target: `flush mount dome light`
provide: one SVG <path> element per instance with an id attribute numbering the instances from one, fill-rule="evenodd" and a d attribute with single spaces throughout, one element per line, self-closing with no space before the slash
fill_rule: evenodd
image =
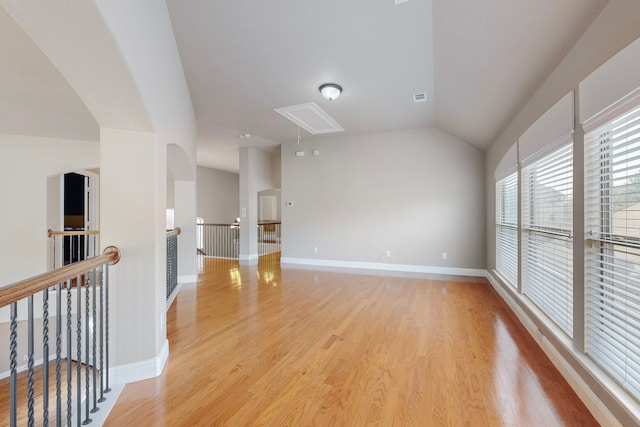
<path id="1" fill-rule="evenodd" d="M 339 97 L 342 91 L 342 87 L 340 85 L 333 83 L 327 83 L 320 85 L 319 90 L 323 97 L 328 100 L 331 101 Z"/>

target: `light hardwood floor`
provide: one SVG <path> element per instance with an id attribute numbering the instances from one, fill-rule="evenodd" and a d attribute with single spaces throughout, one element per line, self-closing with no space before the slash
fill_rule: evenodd
<path id="1" fill-rule="evenodd" d="M 158 378 L 127 385 L 106 422 L 108 426 L 515 426 L 597 426 L 589 412 L 485 279 L 448 277 L 427 279 L 280 268 L 277 257 L 262 258 L 258 266 L 242 266 L 233 261 L 206 259 L 196 287 L 182 289 L 167 315 L 170 356 L 163 374 Z"/>

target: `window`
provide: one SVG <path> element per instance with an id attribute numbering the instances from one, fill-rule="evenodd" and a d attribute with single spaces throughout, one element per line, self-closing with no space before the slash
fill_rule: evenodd
<path id="1" fill-rule="evenodd" d="M 572 248 L 573 176 L 573 149 L 570 133 L 553 146 L 560 148 L 545 156 L 532 162 L 522 169 L 522 218 L 523 224 L 522 237 L 523 241 L 522 254 L 522 292 L 526 295 L 569 336 L 573 336 L 573 252 Z"/>
<path id="2" fill-rule="evenodd" d="M 585 219 L 587 243 L 586 248 L 586 325 L 585 348 L 587 354 L 636 398 L 640 398 L 640 106 L 640 97 L 636 96 L 636 102 L 621 104 L 607 110 L 585 124 Z"/>
<path id="3" fill-rule="evenodd" d="M 518 274 L 518 231 L 517 227 L 518 217 L 517 197 L 518 193 L 518 174 L 516 172 L 496 182 L 496 269 L 513 287 L 517 286 Z"/>

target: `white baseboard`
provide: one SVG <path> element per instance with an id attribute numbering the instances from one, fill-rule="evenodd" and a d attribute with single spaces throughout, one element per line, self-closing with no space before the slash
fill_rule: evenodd
<path id="1" fill-rule="evenodd" d="M 196 274 L 186 275 L 180 275 L 177 277 L 178 283 L 182 283 L 180 284 L 187 283 L 196 282 L 198 277 L 197 272 Z"/>
<path id="2" fill-rule="evenodd" d="M 17 374 L 28 370 L 28 364 L 23 364 L 25 365 L 17 366 L 16 370 Z M 0 373 L 0 380 L 11 377 L 11 371 L 5 371 Z M 34 367 L 42 366 L 43 362 L 43 358 L 39 358 L 34 360 Z M 49 362 L 56 360 L 56 355 L 52 353 L 49 357 Z M 62 358 L 66 358 L 66 353 L 62 355 Z"/>
<path id="3" fill-rule="evenodd" d="M 124 384 L 118 384 L 111 386 L 110 385 L 111 391 L 105 395 L 106 399 L 104 402 L 99 404 L 99 411 L 90 414 L 91 423 L 89 424 L 93 427 L 99 427 L 103 426 L 107 419 L 109 414 L 113 408 L 125 386 Z M 86 406 L 82 403 L 82 420 L 86 419 Z M 84 404 L 84 397 L 83 402 Z"/>
<path id="4" fill-rule="evenodd" d="M 255 254 L 240 254 L 239 256 L 239 260 L 242 261 L 249 261 L 258 260 L 259 256 L 256 252 Z"/>
<path id="5" fill-rule="evenodd" d="M 521 323 L 547 356 L 576 393 L 597 421 L 603 426 L 622 427 L 622 425 L 582 378 L 552 344 L 540 333 L 537 326 L 507 291 L 500 285 L 492 274 L 485 270 L 485 276 L 488 280 L 494 289 L 508 305 Z M 579 354 L 575 356 L 579 359 Z"/>
<path id="6" fill-rule="evenodd" d="M 184 284 L 179 282 L 167 299 L 166 304 L 166 312 L 170 307 L 176 298 L 183 286 L 183 285 Z"/>
<path id="7" fill-rule="evenodd" d="M 124 384 L 157 377 L 161 374 L 168 359 L 169 353 L 169 342 L 165 339 L 164 343 L 159 353 L 156 357 L 143 361 L 117 366 L 110 368 L 110 382 L 114 384 Z"/>
<path id="8" fill-rule="evenodd" d="M 382 263 L 362 262 L 316 259 L 281 257 L 281 264 L 316 266 L 355 269 L 404 272 L 415 273 L 465 276 L 482 277 L 486 277 L 486 270 L 480 269 L 428 266 Z"/>

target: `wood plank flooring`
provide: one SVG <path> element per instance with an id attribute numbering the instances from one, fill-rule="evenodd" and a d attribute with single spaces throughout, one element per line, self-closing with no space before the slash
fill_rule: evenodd
<path id="1" fill-rule="evenodd" d="M 234 261 L 206 259 L 196 286 L 182 289 L 167 315 L 170 357 L 162 376 L 126 386 L 107 421 L 106 426 L 553 426 L 597 426 L 589 412 L 485 279 L 448 277 L 427 279 L 280 268 L 278 256 L 262 257 L 258 266 L 242 266 Z"/>
<path id="2" fill-rule="evenodd" d="M 28 371 L 18 373 L 17 388 L 17 397 L 16 420 L 18 426 L 27 426 L 29 417 L 28 408 Z M 34 368 L 34 418 L 35 425 L 44 425 L 43 404 L 44 397 L 43 388 L 43 364 Z M 10 426 L 10 378 L 5 378 L 0 381 L 0 426 Z M 49 366 L 48 421 L 50 425 L 56 425 L 56 366 L 55 361 L 50 361 Z M 67 414 L 67 361 L 63 358 L 61 368 L 61 418 L 65 425 Z M 71 399 L 70 397 L 72 415 L 77 408 L 77 364 L 74 360 L 71 365 L 72 386 Z M 83 398 L 85 393 L 86 365 L 81 365 L 82 375 L 80 385 L 80 391 Z M 94 368 L 89 368 L 89 377 L 92 378 Z M 72 419 L 73 424 L 78 423 L 75 414 Z"/>

